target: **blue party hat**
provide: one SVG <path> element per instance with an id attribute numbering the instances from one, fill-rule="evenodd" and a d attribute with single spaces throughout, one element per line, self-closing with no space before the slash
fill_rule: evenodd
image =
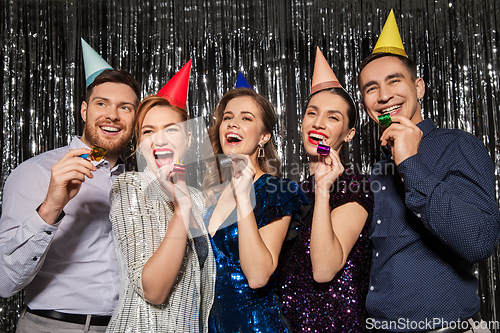
<path id="1" fill-rule="evenodd" d="M 253 88 L 240 71 L 238 71 L 238 75 L 236 83 L 235 88 L 248 88 L 254 90 Z"/>
<path id="2" fill-rule="evenodd" d="M 85 70 L 86 82 L 86 87 L 88 87 L 100 73 L 106 69 L 113 69 L 91 46 L 82 38 L 81 38 L 83 57 Z"/>

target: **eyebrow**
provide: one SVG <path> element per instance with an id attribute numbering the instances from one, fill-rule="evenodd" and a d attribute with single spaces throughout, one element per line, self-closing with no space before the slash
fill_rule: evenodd
<path id="1" fill-rule="evenodd" d="M 391 74 L 386 77 L 385 81 L 387 81 L 394 78 L 404 78 L 404 75 L 401 73 L 393 73 L 395 74 Z"/>
<path id="2" fill-rule="evenodd" d="M 329 114 L 333 113 L 337 113 L 343 116 L 341 117 L 345 117 L 344 116 L 341 111 L 333 109 L 331 110 L 330 110 L 325 111 Z M 306 109 L 306 110 L 310 108 L 312 108 L 316 110 L 320 110 L 319 109 L 317 106 L 313 105 L 308 105 Z"/>
<path id="3" fill-rule="evenodd" d="M 97 100 L 98 99 L 103 100 L 109 103 L 110 101 L 110 99 L 105 97 L 97 96 L 95 96 L 91 101 Z M 134 102 L 126 101 L 121 101 L 117 104 L 122 105 L 128 104 L 133 105 L 135 110 L 135 103 Z"/>
<path id="4" fill-rule="evenodd" d="M 109 102 L 110 100 L 107 98 L 99 96 L 93 96 L 95 97 L 91 100 L 93 101 L 99 99 Z"/>
<path id="5" fill-rule="evenodd" d="M 404 78 L 404 75 L 401 73 L 394 73 L 387 76 L 384 81 L 388 81 L 394 78 Z M 361 90 L 363 93 L 366 89 L 366 88 L 372 85 L 376 85 L 377 83 L 377 82 L 373 80 L 368 82 L 364 85 L 363 86 Z"/>
<path id="6" fill-rule="evenodd" d="M 249 114 L 253 116 L 254 118 L 255 116 L 252 112 L 248 111 L 242 111 L 239 113 L 244 114 Z M 223 115 L 228 114 L 226 113 L 234 114 L 233 111 L 227 110 L 229 111 L 224 111 Z"/>
<path id="7" fill-rule="evenodd" d="M 180 123 L 167 123 L 169 124 L 165 124 L 163 128 L 165 128 L 163 129 L 167 128 L 171 126 L 175 126 L 173 125 L 178 126 L 180 127 Z"/>
<path id="8" fill-rule="evenodd" d="M 179 126 L 180 126 L 179 123 L 167 123 L 169 124 L 165 124 L 163 128 L 164 129 L 174 125 Z M 148 125 L 144 125 L 140 128 L 142 129 L 147 128 L 154 128 L 154 125 L 150 125 L 146 124 Z"/>
<path id="9" fill-rule="evenodd" d="M 361 90 L 362 93 L 366 92 L 364 91 L 370 86 L 375 85 L 378 83 L 375 81 L 370 81 L 368 82 L 364 85 L 363 86 Z"/>
<path id="10" fill-rule="evenodd" d="M 343 117 L 344 117 L 343 113 L 341 111 L 337 110 L 328 110 L 328 112 L 327 110 L 328 114 L 333 114 L 331 113 L 339 114 Z"/>

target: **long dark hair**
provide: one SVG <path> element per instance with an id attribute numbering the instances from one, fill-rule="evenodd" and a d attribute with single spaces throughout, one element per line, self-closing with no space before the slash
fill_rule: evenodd
<path id="1" fill-rule="evenodd" d="M 355 127 L 357 123 L 358 118 L 358 114 L 357 109 L 353 100 L 351 96 L 342 88 L 332 88 L 328 89 L 320 90 L 310 96 L 307 102 L 304 110 L 306 110 L 313 96 L 321 92 L 326 91 L 330 92 L 332 94 L 337 95 L 343 98 L 348 105 L 347 115 L 348 117 L 348 128 L 350 129 Z"/>
<path id="2" fill-rule="evenodd" d="M 313 96 L 321 92 L 326 91 L 330 92 L 331 94 L 339 96 L 344 99 L 348 106 L 347 112 L 348 122 L 348 128 L 350 129 L 354 128 L 357 124 L 358 118 L 358 112 L 355 104 L 351 96 L 347 92 L 347 91 L 342 88 L 332 88 L 328 89 L 320 90 L 311 95 L 308 100 L 304 109 L 304 115 L 306 114 L 305 109 L 306 111 Z M 340 149 L 339 155 L 341 162 L 345 164 L 345 154 L 344 149 Z"/>

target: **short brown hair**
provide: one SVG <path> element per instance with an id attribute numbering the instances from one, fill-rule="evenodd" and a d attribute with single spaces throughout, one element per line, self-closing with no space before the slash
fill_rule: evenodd
<path id="1" fill-rule="evenodd" d="M 136 100 L 135 105 L 137 106 L 140 100 L 140 90 L 139 85 L 135 78 L 127 71 L 124 70 L 106 69 L 96 77 L 92 83 L 88 86 L 86 91 L 85 102 L 88 104 L 91 95 L 94 87 L 107 82 L 118 83 L 124 84 L 128 86 L 135 92 L 136 96 Z"/>
<path id="2" fill-rule="evenodd" d="M 403 64 L 409 73 L 412 80 L 414 81 L 418 78 L 416 66 L 415 62 L 409 58 L 399 55 L 391 53 L 384 52 L 375 53 L 370 55 L 363 60 L 360 66 L 359 72 L 357 76 L 357 82 L 358 88 L 362 94 L 361 88 L 360 75 L 363 69 L 371 62 L 377 59 L 384 57 L 393 57 L 399 59 Z"/>

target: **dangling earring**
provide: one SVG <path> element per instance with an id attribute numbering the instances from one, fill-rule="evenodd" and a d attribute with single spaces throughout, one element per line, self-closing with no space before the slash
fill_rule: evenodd
<path id="1" fill-rule="evenodd" d="M 265 157 L 264 144 L 265 143 L 260 143 L 259 145 L 258 152 L 258 156 L 256 157 L 260 158 L 264 158 Z"/>

